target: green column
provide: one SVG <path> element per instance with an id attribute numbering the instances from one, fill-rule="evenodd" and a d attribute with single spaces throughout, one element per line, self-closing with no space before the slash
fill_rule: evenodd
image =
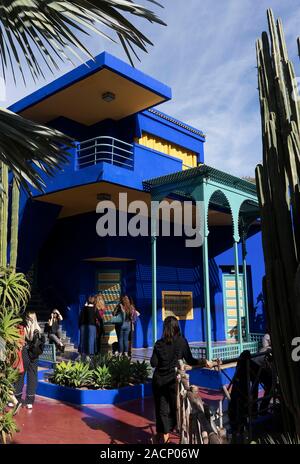
<path id="1" fill-rule="evenodd" d="M 153 347 L 157 339 L 157 270 L 156 253 L 156 249 L 157 237 L 154 235 L 152 235 L 151 240 L 152 263 L 152 335 Z"/>
<path id="2" fill-rule="evenodd" d="M 239 278 L 239 266 L 238 247 L 238 243 L 235 239 L 234 242 L 234 248 L 235 268 L 235 272 L 236 294 L 236 300 L 237 318 L 238 340 L 238 342 L 240 346 L 240 352 L 244 351 L 243 350 L 242 328 L 241 320 L 240 303 L 240 299 Z"/>
<path id="3" fill-rule="evenodd" d="M 247 253 L 246 244 L 246 237 L 244 232 L 242 235 L 242 245 L 243 267 L 243 282 L 244 304 L 245 317 L 246 335 L 246 340 L 250 342 L 250 335 L 249 316 L 248 296 L 247 277 L 247 264 L 246 257 Z"/>
<path id="4" fill-rule="evenodd" d="M 157 230 L 157 226 L 158 208 L 159 206 L 158 201 L 159 199 L 152 195 L 151 202 L 151 252 L 152 274 L 152 337 L 153 347 L 157 339 Z"/>
<path id="5" fill-rule="evenodd" d="M 207 354 L 206 356 L 208 360 L 212 360 L 212 351 L 211 328 L 211 321 L 210 298 L 210 294 L 209 271 L 208 247 L 208 238 L 206 232 L 203 241 L 202 251 L 203 261 L 203 269 L 204 291 L 204 306 L 205 316 L 206 338 L 206 344 Z"/>

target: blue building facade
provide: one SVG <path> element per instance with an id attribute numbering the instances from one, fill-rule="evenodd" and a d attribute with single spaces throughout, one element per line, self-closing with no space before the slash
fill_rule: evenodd
<path id="1" fill-rule="evenodd" d="M 106 200 L 116 203 L 120 192 L 126 194 L 128 201 L 144 200 L 149 206 L 152 194 L 144 185 L 149 180 L 197 169 L 205 164 L 204 153 L 205 135 L 200 131 L 162 112 L 160 105 L 172 98 L 171 89 L 106 53 L 102 53 L 93 61 L 74 70 L 11 106 L 11 110 L 29 118 L 60 130 L 75 139 L 76 145 L 70 152 L 70 162 L 51 178 L 47 178 L 44 194 L 33 190 L 31 198 L 22 192 L 20 215 L 18 270 L 33 273 L 33 286 L 49 312 L 54 304 L 63 311 L 65 328 L 74 343 L 78 343 L 78 316 L 80 308 L 89 294 L 104 292 L 108 306 L 113 307 L 121 292 L 132 296 L 141 314 L 134 335 L 134 347 L 139 348 L 153 346 L 153 261 L 151 235 L 143 237 L 124 236 L 117 231 L 116 236 L 100 237 L 95 230 L 99 216 L 95 209 L 99 201 Z M 156 314 L 155 323 L 158 336 L 160 336 L 164 317 L 177 311 L 182 330 L 189 341 L 196 344 L 206 340 L 205 304 L 202 247 L 189 248 L 185 246 L 185 237 L 157 237 L 156 248 Z M 208 247 L 211 339 L 215 343 L 235 341 L 237 320 L 236 308 L 230 294 L 236 291 L 233 275 L 236 263 L 232 238 L 233 234 L 232 216 L 230 211 L 211 205 L 208 212 L 209 233 Z M 239 273 L 243 274 L 243 246 L 247 246 L 246 283 L 242 282 L 240 295 L 244 318 L 248 307 L 250 333 L 264 330 L 262 288 L 264 269 L 259 218 L 252 218 L 245 244 L 238 243 Z M 119 208 L 117 212 L 118 219 L 125 213 Z M 150 229 L 151 218 L 147 217 Z M 134 215 L 128 214 L 127 221 Z M 180 202 L 184 197 L 177 196 Z"/>

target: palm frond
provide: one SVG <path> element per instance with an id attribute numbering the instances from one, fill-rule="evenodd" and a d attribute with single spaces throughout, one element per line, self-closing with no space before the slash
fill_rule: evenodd
<path id="1" fill-rule="evenodd" d="M 22 63 L 25 61 L 34 80 L 43 75 L 43 70 L 38 57 L 43 59 L 49 70 L 54 71 L 59 67 L 58 61 L 71 61 L 81 55 L 92 57 L 88 50 L 76 36 L 76 32 L 95 33 L 114 40 L 105 29 L 115 32 L 132 64 L 131 54 L 135 47 L 141 50 L 146 51 L 151 42 L 125 15 L 130 14 L 143 18 L 152 23 L 165 24 L 162 20 L 151 10 L 130 0 L 86 0 L 64 1 L 42 0 L 0 0 L 0 54 L 3 73 L 5 79 L 7 70 L 10 66 L 15 81 L 16 77 L 15 67 L 19 69 L 24 81 L 26 80 Z M 156 0 L 145 0 L 157 6 L 161 6 Z"/>
<path id="2" fill-rule="evenodd" d="M 67 150 L 72 146 L 72 140 L 58 131 L 38 124 L 30 121 L 5 109 L 0 109 L 0 161 L 3 161 L 14 173 L 17 182 L 29 191 L 29 184 L 41 191 L 46 186 L 42 174 L 43 172 L 50 176 L 65 163 L 67 162 L 69 155 Z"/>

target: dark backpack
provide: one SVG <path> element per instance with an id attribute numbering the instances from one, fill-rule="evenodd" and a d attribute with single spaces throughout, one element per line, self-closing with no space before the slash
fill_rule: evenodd
<path id="1" fill-rule="evenodd" d="M 33 338 L 29 345 L 28 352 L 29 357 L 32 361 L 38 358 L 43 352 L 45 343 L 45 336 L 38 331 L 35 331 L 33 337 Z"/>

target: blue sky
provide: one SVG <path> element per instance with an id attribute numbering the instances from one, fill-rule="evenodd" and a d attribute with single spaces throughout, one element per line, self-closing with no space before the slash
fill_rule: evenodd
<path id="1" fill-rule="evenodd" d="M 137 20 L 135 23 L 142 26 L 144 32 L 154 42 L 154 47 L 149 48 L 149 54 L 140 54 L 141 63 L 136 63 L 136 67 L 169 85 L 173 91 L 173 100 L 159 107 L 164 111 L 204 131 L 207 136 L 205 151 L 205 159 L 207 164 L 237 175 L 254 175 L 255 166 L 261 159 L 261 139 L 260 118 L 258 101 L 255 41 L 267 27 L 266 9 L 271 6 L 276 17 L 280 16 L 283 20 L 290 56 L 294 60 L 297 76 L 299 71 L 296 39 L 300 32 L 300 6 L 297 0 L 160 0 L 165 6 L 164 10 L 156 9 L 168 26 L 162 27 Z M 0 103 L 5 107 L 70 69 L 70 64 L 62 65 L 61 72 L 54 76 L 50 74 L 46 82 L 43 78 L 35 85 L 29 78 L 27 88 L 20 82 L 16 88 L 13 83 L 7 85 L 6 100 Z M 85 41 L 92 53 L 96 54 L 106 50 L 125 60 L 127 59 L 121 47 L 97 36 L 93 36 Z"/>

